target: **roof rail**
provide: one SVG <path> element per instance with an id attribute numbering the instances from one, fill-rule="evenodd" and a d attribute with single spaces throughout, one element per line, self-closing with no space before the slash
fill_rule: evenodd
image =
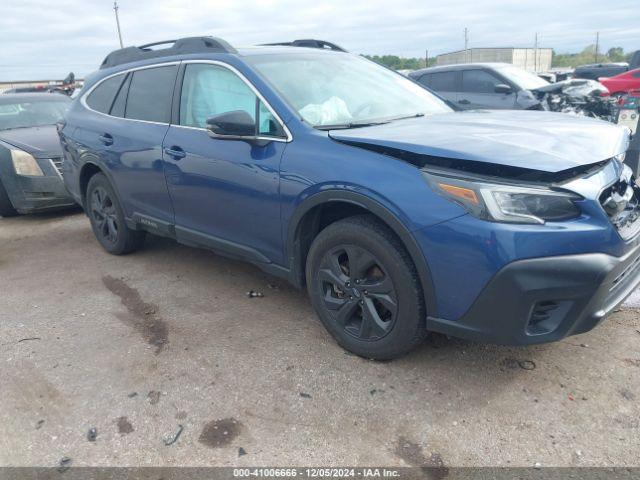
<path id="1" fill-rule="evenodd" d="M 135 46 L 127 47 L 113 51 L 106 56 L 101 65 L 100 69 L 108 68 L 123 64 L 147 59 L 164 57 L 183 54 L 196 53 L 238 53 L 229 43 L 224 40 L 216 37 L 205 36 L 203 37 L 190 37 L 173 40 L 169 40 L 151 43 L 137 47 Z M 161 45 L 171 45 L 166 48 L 154 49 L 150 48 Z"/>
<path id="2" fill-rule="evenodd" d="M 299 39 L 291 42 L 283 42 L 263 44 L 261 45 L 268 46 L 290 46 L 301 47 L 314 48 L 325 49 L 334 51 L 347 52 L 345 49 L 333 43 L 327 41 L 315 39 Z"/>

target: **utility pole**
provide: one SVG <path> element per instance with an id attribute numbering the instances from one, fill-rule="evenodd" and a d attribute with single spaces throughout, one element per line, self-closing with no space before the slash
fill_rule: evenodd
<path id="1" fill-rule="evenodd" d="M 596 32 L 596 36 L 595 51 L 595 63 L 598 63 L 599 42 L 599 32 Z"/>
<path id="2" fill-rule="evenodd" d="M 537 72 L 538 70 L 538 34 L 536 31 L 535 35 L 534 48 L 534 71 Z"/>
<path id="3" fill-rule="evenodd" d="M 123 48 L 123 44 L 119 19 L 118 10 L 119 8 L 117 4 L 117 1 L 114 1 L 114 5 L 113 9 L 114 9 L 117 26 L 117 30 L 119 39 L 120 48 Z"/>
<path id="4" fill-rule="evenodd" d="M 464 55 L 465 63 L 468 63 L 468 29 L 466 26 L 464 29 Z"/>
<path id="5" fill-rule="evenodd" d="M 428 49 L 426 49 L 425 56 L 425 67 L 429 67 L 429 53 Z"/>

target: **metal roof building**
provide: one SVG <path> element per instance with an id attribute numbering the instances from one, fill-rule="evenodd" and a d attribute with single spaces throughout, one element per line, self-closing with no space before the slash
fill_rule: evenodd
<path id="1" fill-rule="evenodd" d="M 436 65 L 447 65 L 465 63 L 492 62 L 509 63 L 531 71 L 540 72 L 546 71 L 551 68 L 552 58 L 552 48 L 511 48 L 473 48 L 444 54 L 436 56 Z"/>

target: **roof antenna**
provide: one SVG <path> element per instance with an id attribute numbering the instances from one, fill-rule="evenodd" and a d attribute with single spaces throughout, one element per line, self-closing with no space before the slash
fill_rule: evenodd
<path id="1" fill-rule="evenodd" d="M 120 48 L 123 48 L 123 44 L 120 25 L 118 12 L 119 8 L 117 2 L 118 1 L 114 1 L 114 5 L 113 9 L 114 9 L 117 27 L 118 36 L 119 38 Z"/>

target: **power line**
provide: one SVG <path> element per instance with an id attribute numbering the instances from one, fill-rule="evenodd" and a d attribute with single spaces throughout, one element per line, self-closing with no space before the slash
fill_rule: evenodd
<path id="1" fill-rule="evenodd" d="M 468 63 L 468 29 L 466 26 L 464 29 L 464 52 L 465 63 Z"/>
<path id="2" fill-rule="evenodd" d="M 113 9 L 114 9 L 117 26 L 118 37 L 119 39 L 120 48 L 123 48 L 123 43 L 119 18 L 118 12 L 119 8 L 117 4 L 117 1 L 114 1 L 114 5 Z"/>

